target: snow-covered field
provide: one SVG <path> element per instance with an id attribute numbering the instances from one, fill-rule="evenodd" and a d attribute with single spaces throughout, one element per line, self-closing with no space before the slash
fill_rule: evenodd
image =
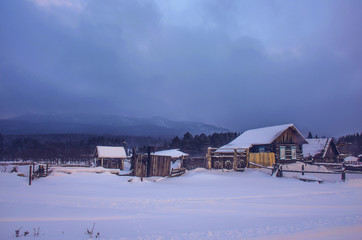
<path id="1" fill-rule="evenodd" d="M 73 170 L 67 171 L 58 171 L 46 178 L 36 180 L 29 186 L 27 177 L 18 177 L 16 173 L 0 172 L 0 239 L 16 239 L 15 230 L 20 228 L 20 235 L 29 230 L 29 234 L 21 239 L 88 239 L 92 237 L 85 232 L 95 224 L 92 239 L 243 239 L 362 239 L 362 177 L 348 178 L 346 182 L 339 181 L 319 183 L 302 182 L 294 178 L 276 178 L 257 170 L 247 170 L 243 172 L 223 172 L 219 170 L 196 169 L 176 178 L 149 178 L 142 182 L 137 177 L 118 176 L 106 171 L 100 174 Z M 34 230 L 39 232 L 39 236 L 34 236 Z"/>

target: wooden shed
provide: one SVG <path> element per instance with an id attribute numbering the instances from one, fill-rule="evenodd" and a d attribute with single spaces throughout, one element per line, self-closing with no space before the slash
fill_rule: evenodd
<path id="1" fill-rule="evenodd" d="M 320 162 L 331 163 L 335 163 L 339 162 L 339 156 L 340 154 L 332 138 L 320 138 L 318 139 L 306 139 L 308 143 L 304 144 L 303 145 L 303 155 L 305 160 L 308 161 Z"/>
<path id="2" fill-rule="evenodd" d="M 167 156 L 171 157 L 172 162 L 171 163 L 171 168 L 181 168 L 181 167 L 183 164 L 184 159 L 190 155 L 188 154 L 183 152 L 178 149 L 167 149 L 169 150 L 165 150 L 157 151 L 153 153 L 150 154 L 153 156 Z"/>
<path id="3" fill-rule="evenodd" d="M 124 160 L 127 158 L 126 153 L 124 147 L 108 146 L 97 146 L 95 151 L 94 156 L 96 159 L 96 166 L 99 166 L 107 168 L 113 168 L 117 169 L 124 170 Z"/>
<path id="4" fill-rule="evenodd" d="M 131 167 L 134 176 L 144 177 L 161 176 L 165 177 L 170 175 L 174 164 L 179 160 L 182 161 L 185 156 L 188 156 L 188 154 L 182 152 L 177 149 L 171 149 L 169 150 L 158 151 L 153 153 L 149 152 L 148 154 L 133 154 L 131 161 Z M 182 163 L 180 162 L 180 168 Z"/>
<path id="5" fill-rule="evenodd" d="M 208 168 L 223 168 L 236 169 L 246 166 L 249 161 L 264 166 L 270 166 L 276 163 L 289 163 L 303 160 L 302 145 L 308 142 L 293 124 L 284 124 L 286 125 L 281 125 L 255 129 L 245 131 L 245 132 L 228 144 L 216 149 L 210 148 L 207 155 L 208 161 Z"/>

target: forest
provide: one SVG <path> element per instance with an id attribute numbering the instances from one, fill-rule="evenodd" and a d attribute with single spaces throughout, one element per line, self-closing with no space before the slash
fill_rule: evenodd
<path id="1" fill-rule="evenodd" d="M 349 135 L 348 135 L 338 138 L 337 145 L 339 149 L 340 153 L 346 154 L 350 154 L 357 157 L 360 154 L 362 154 L 362 133 L 357 133 Z"/>
<path id="2" fill-rule="evenodd" d="M 96 146 L 123 146 L 130 155 L 132 150 L 135 149 L 139 152 L 143 153 L 147 151 L 147 146 L 153 146 L 156 151 L 166 149 L 177 148 L 193 156 L 205 156 L 207 147 L 219 147 L 229 142 L 238 136 L 238 133 L 215 133 L 211 135 L 200 134 L 194 136 L 188 132 L 182 137 L 174 137 L 173 139 L 157 138 L 146 136 L 112 136 L 110 135 L 104 136 L 73 134 L 61 134 L 39 135 L 0 135 L 0 160 L 5 161 L 37 160 L 48 161 L 86 161 L 92 159 Z"/>
<path id="3" fill-rule="evenodd" d="M 142 153 L 147 152 L 147 146 L 153 146 L 156 151 L 166 149 L 177 148 L 193 157 L 205 156 L 208 147 L 220 147 L 228 143 L 241 134 L 236 132 L 220 133 L 216 133 L 209 135 L 202 134 L 194 136 L 188 132 L 181 137 L 177 136 L 171 139 L 161 138 L 157 138 L 146 136 L 113 136 L 109 135 L 105 136 L 74 134 L 27 135 L 4 135 L 0 134 L 0 160 L 5 161 L 31 160 L 56 161 L 86 161 L 92 159 L 95 149 L 97 145 L 106 146 L 124 146 L 129 155 L 132 149 Z M 356 133 L 338 138 L 337 143 L 340 153 L 356 156 L 362 153 L 362 133 Z"/>

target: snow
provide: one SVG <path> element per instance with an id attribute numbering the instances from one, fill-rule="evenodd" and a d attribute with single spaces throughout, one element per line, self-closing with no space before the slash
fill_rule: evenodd
<path id="1" fill-rule="evenodd" d="M 314 165 L 302 163 L 301 162 L 297 162 L 295 163 L 282 165 L 284 171 L 285 170 L 300 171 L 302 170 L 302 166 L 304 166 L 304 171 L 322 172 L 331 172 L 324 166 L 318 165 Z"/>
<path id="2" fill-rule="evenodd" d="M 124 158 L 128 157 L 126 155 L 125 149 L 122 147 L 101 146 L 100 146 L 97 146 L 97 153 L 99 158 Z"/>
<path id="3" fill-rule="evenodd" d="M 223 146 L 218 150 L 219 152 L 226 151 L 227 148 L 231 149 L 238 148 L 249 148 L 253 145 L 264 144 L 269 144 L 271 143 L 286 130 L 289 128 L 295 126 L 292 124 L 284 124 L 286 125 L 281 125 L 269 127 L 247 130 L 234 140 L 228 144 Z"/>
<path id="4" fill-rule="evenodd" d="M 81 172 L 96 173 L 103 173 L 107 172 L 113 174 L 118 174 L 120 173 L 120 169 L 108 169 L 101 167 L 90 168 L 82 167 L 54 167 L 56 168 L 52 168 L 52 172 L 55 173 L 61 173 L 72 174 Z"/>
<path id="5" fill-rule="evenodd" d="M 171 149 L 167 150 L 157 151 L 156 152 L 151 154 L 151 155 L 164 156 L 171 156 L 173 158 L 181 158 L 183 156 L 188 156 L 188 154 L 180 151 L 179 149 Z"/>
<path id="6" fill-rule="evenodd" d="M 299 180 L 312 181 L 323 182 L 323 180 L 317 177 L 308 175 L 299 175 L 298 178 Z"/>
<path id="7" fill-rule="evenodd" d="M 176 162 L 171 162 L 171 171 L 173 169 L 177 169 L 181 168 L 181 161 L 179 160 L 174 161 Z"/>
<path id="8" fill-rule="evenodd" d="M 187 172 L 182 177 L 168 178 L 145 178 L 142 183 L 138 177 L 118 176 L 107 172 L 96 174 L 92 172 L 74 171 L 70 174 L 57 171 L 48 177 L 35 180 L 30 187 L 27 183 L 28 179 L 4 172 L 0 172 L 0 225 L 1 239 L 15 239 L 15 230 L 21 228 L 20 232 L 29 231 L 29 235 L 18 239 L 95 239 L 95 235 L 99 232 L 99 239 L 172 239 L 176 240 L 187 239 L 231 239 L 360 239 L 362 231 L 362 208 L 360 203 L 362 196 L 362 178 L 351 178 L 348 173 L 346 182 L 338 181 L 334 183 L 326 182 L 319 184 L 303 182 L 293 178 L 276 178 L 256 170 L 248 169 L 244 172 L 199 169 Z M 92 238 L 86 233 L 87 228 L 91 229 L 95 222 L 94 233 Z M 33 229 L 39 229 L 39 237 L 33 237 Z"/>
<path id="9" fill-rule="evenodd" d="M 307 144 L 303 144 L 303 156 L 306 157 L 313 157 L 317 154 L 321 153 L 324 150 L 328 140 L 330 139 L 326 138 L 321 138 L 319 139 L 307 139 L 305 140 L 309 143 Z"/>
<path id="10" fill-rule="evenodd" d="M 353 156 L 349 156 L 345 158 L 344 161 L 345 162 L 350 163 L 355 162 L 359 161 L 357 160 L 359 159 Z"/>

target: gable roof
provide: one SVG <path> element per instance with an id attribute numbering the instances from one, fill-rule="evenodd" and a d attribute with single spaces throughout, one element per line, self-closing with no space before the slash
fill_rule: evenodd
<path id="1" fill-rule="evenodd" d="M 104 146 L 97 146 L 96 151 L 96 155 L 100 158 L 125 158 L 127 157 L 126 154 L 124 147 L 105 146 Z"/>
<path id="2" fill-rule="evenodd" d="M 305 139 L 301 133 L 297 130 L 293 124 L 283 124 L 285 125 L 280 125 L 249 130 L 248 130 L 243 133 L 238 137 L 228 144 L 225 145 L 220 148 L 226 148 L 249 148 L 253 145 L 271 144 L 274 140 L 278 138 L 283 132 L 290 128 L 291 128 L 295 129 L 297 133 L 301 136 L 304 141 Z"/>
<path id="3" fill-rule="evenodd" d="M 157 152 L 151 153 L 151 155 L 164 156 L 171 156 L 173 158 L 179 158 L 183 156 L 188 156 L 188 154 L 180 151 L 179 149 L 168 149 L 170 150 L 155 151 Z"/>
<path id="4" fill-rule="evenodd" d="M 307 144 L 303 144 L 303 156 L 306 157 L 313 157 L 317 155 L 323 153 L 322 158 L 324 158 L 327 152 L 328 148 L 331 144 L 333 140 L 331 139 L 333 138 L 321 138 L 317 139 L 306 139 L 308 143 Z M 337 151 L 339 150 L 337 149 L 336 149 Z"/>

